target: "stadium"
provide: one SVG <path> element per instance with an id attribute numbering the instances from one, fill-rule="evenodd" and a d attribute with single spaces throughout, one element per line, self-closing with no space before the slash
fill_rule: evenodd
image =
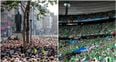
<path id="1" fill-rule="evenodd" d="M 60 0 L 59 3 L 59 53 L 59 61 L 64 62 L 116 62 L 116 41 L 115 34 L 116 36 L 115 23 L 116 16 L 115 9 L 115 1 L 73 1 L 67 0 L 69 1 L 63 0 L 65 1 Z"/>

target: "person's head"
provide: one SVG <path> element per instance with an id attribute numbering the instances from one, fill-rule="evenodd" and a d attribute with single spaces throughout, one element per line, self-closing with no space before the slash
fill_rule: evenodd
<path id="1" fill-rule="evenodd" d="M 52 55 L 50 58 L 51 61 L 55 59 L 54 58 Z"/>
<path id="2" fill-rule="evenodd" d="M 6 59 L 9 61 L 11 61 L 11 58 L 9 57 Z"/>
<path id="3" fill-rule="evenodd" d="M 26 56 L 24 54 L 20 54 L 20 57 L 24 58 Z"/>
<path id="4" fill-rule="evenodd" d="M 37 58 L 37 61 L 39 62 L 40 60 L 40 58 Z"/>

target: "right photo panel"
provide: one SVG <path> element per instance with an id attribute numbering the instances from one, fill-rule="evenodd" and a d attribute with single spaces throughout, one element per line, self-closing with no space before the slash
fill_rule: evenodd
<path id="1" fill-rule="evenodd" d="M 115 36 L 116 34 L 115 23 L 116 15 L 115 10 L 116 12 L 115 5 L 115 1 L 70 1 L 62 1 L 60 0 L 59 3 L 59 48 L 58 46 L 59 52 L 58 50 L 59 57 L 59 61 L 62 62 L 116 62 L 116 40 Z"/>

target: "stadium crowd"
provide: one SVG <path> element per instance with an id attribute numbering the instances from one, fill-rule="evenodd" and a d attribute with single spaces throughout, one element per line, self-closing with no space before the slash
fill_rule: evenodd
<path id="1" fill-rule="evenodd" d="M 97 22 L 96 20 L 96 23 L 88 23 L 84 22 L 86 23 L 81 23 L 77 25 L 60 25 L 59 28 L 59 36 L 62 38 L 70 38 L 70 40 L 64 39 L 65 40 L 60 39 L 59 42 L 59 48 L 60 54 L 58 55 L 60 55 L 59 59 L 63 62 L 116 62 L 116 41 L 115 36 L 111 35 L 114 33 L 115 35 L 115 21 L 109 21 L 111 20 L 104 22 Z M 91 14 L 85 15 L 87 14 L 80 16 L 74 16 L 73 20 L 74 19 L 78 21 L 80 20 L 91 19 L 101 18 L 108 17 L 112 17 L 114 16 L 114 12 L 101 12 L 99 13 Z M 76 52 L 80 50 L 81 48 L 85 48 L 87 50 L 82 50 L 80 51 L 85 51 L 80 53 L 80 52 L 75 54 L 75 50 Z M 75 41 L 73 40 L 77 39 L 77 42 L 73 44 L 69 44 L 69 41 Z M 61 21 L 67 21 L 64 17 L 64 20 L 61 20 L 62 18 L 61 16 L 60 22 Z M 86 36 L 85 37 L 87 38 L 80 38 L 82 37 Z M 91 37 L 90 35 L 95 35 Z M 100 36 L 101 35 L 103 36 Z"/>
<path id="2" fill-rule="evenodd" d="M 59 49 L 61 54 L 62 55 L 64 59 L 62 59 L 66 62 L 115 62 L 116 60 L 115 56 L 116 58 L 116 44 L 115 37 L 109 36 L 106 37 L 102 37 L 104 38 L 99 37 L 94 39 L 82 39 L 76 44 L 72 45 L 68 45 L 64 47 L 62 47 Z M 82 48 L 80 47 L 84 47 L 88 49 L 88 50 L 89 51 L 78 54 L 74 54 L 70 52 L 74 51 L 76 49 Z M 65 44 L 62 44 L 59 46 L 63 45 Z M 61 40 L 64 41 L 65 43 L 65 40 Z"/>
<path id="3" fill-rule="evenodd" d="M 61 26 L 61 28 L 59 30 L 59 35 L 64 37 L 71 36 L 79 36 L 84 35 L 82 36 L 86 35 L 97 34 L 109 34 L 115 31 L 115 24 L 114 23 L 116 22 L 104 22 L 106 23 L 102 23 L 90 24 L 83 24 L 75 26 Z"/>
<path id="4" fill-rule="evenodd" d="M 56 62 L 57 60 L 57 38 L 53 37 L 54 38 L 50 37 L 51 38 L 47 37 L 49 38 L 34 38 L 32 39 L 32 43 L 29 47 L 28 50 L 27 48 L 25 54 L 23 51 L 23 41 L 21 40 L 7 40 L 3 42 L 2 41 L 1 48 L 1 62 Z"/>

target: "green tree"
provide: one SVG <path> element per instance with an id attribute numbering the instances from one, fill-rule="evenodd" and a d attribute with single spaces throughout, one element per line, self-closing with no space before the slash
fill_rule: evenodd
<path id="1" fill-rule="evenodd" d="M 47 8 L 50 3 L 52 5 L 57 4 L 57 0 L 30 0 L 26 1 L 14 0 L 10 0 L 6 1 L 1 1 L 1 11 L 8 10 L 8 11 L 13 9 L 17 9 L 20 5 L 22 12 L 23 10 L 23 16 L 24 14 L 23 19 L 23 29 L 22 33 L 23 37 L 23 42 L 24 52 L 27 47 L 28 47 L 30 42 L 29 37 L 30 33 L 29 32 L 30 28 L 29 25 L 30 27 L 30 22 L 29 18 L 30 14 L 28 13 L 30 13 L 30 9 L 32 9 L 32 6 L 35 10 L 36 8 L 39 12 L 37 14 L 37 19 L 40 19 L 48 13 Z"/>

